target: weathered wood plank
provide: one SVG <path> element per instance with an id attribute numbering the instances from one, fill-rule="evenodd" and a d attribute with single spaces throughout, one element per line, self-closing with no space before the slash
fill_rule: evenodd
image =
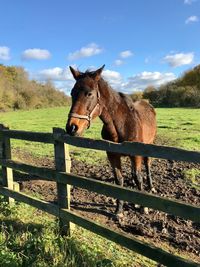
<path id="1" fill-rule="evenodd" d="M 8 130 L 10 129 L 2 124 L 0 124 L 0 135 L 2 154 L 2 158 L 6 160 L 9 159 L 7 160 L 11 159 L 11 149 L 10 138 L 2 134 L 3 129 L 4 130 Z M 13 171 L 11 168 L 3 166 L 2 169 L 2 185 L 9 188 L 9 189 L 13 189 Z M 8 201 L 9 204 L 13 204 L 14 203 L 14 199 L 12 198 L 7 198 L 6 201 Z"/>
<path id="2" fill-rule="evenodd" d="M 65 135 L 59 134 L 55 135 L 55 139 L 61 142 L 64 142 L 74 146 L 99 150 L 104 150 L 109 152 L 120 153 L 126 155 L 138 155 L 164 159 L 182 161 L 197 163 L 200 163 L 200 152 L 194 151 L 190 151 L 173 147 L 161 146 L 156 145 L 146 144 L 135 142 L 125 142 L 117 144 L 113 142 L 102 140 L 96 140 L 88 138 L 79 137 L 75 137 L 64 134 Z"/>
<path id="3" fill-rule="evenodd" d="M 40 200 L 31 196 L 28 196 L 22 193 L 16 192 L 0 186 L 0 194 L 15 198 L 18 201 L 23 202 L 30 205 L 56 216 L 60 216 L 64 219 L 72 222 L 90 231 L 108 239 L 125 247 L 136 252 L 153 260 L 161 263 L 167 266 L 172 267 L 176 266 L 177 267 L 195 267 L 200 266 L 196 263 L 174 255 L 167 252 L 162 249 L 156 247 L 145 242 L 143 242 L 135 238 L 132 238 L 127 235 L 114 231 L 91 220 L 85 218 L 71 211 L 64 209 L 59 210 L 58 206 L 49 203 L 45 201 Z"/>
<path id="4" fill-rule="evenodd" d="M 192 221 L 200 222 L 200 207 L 199 207 L 184 203 L 180 201 L 157 196 L 152 194 L 135 190 L 130 189 L 116 185 L 111 184 L 95 180 L 91 178 L 87 178 L 70 174 L 59 173 L 55 176 L 61 181 L 66 182 L 72 185 L 79 187 L 111 197 L 113 197 L 117 199 L 121 199 L 128 202 L 137 204 L 157 210 L 161 211 L 181 217 L 187 219 L 194 220 Z"/>
<path id="5" fill-rule="evenodd" d="M 19 192 L 20 190 L 20 186 L 18 182 L 13 182 L 13 190 Z"/>
<path id="6" fill-rule="evenodd" d="M 3 135 L 4 135 L 10 138 L 24 140 L 30 141 L 37 142 L 47 143 L 54 144 L 55 139 L 54 141 L 53 135 L 52 133 L 34 132 L 25 131 L 13 130 L 3 130 Z"/>
<path id="7" fill-rule="evenodd" d="M 116 185 L 95 180 L 95 179 L 79 176 L 67 173 L 59 172 L 55 170 L 47 168 L 36 167 L 13 161 L 0 160 L 0 165 L 7 166 L 16 170 L 23 171 L 31 174 L 36 175 L 46 180 L 50 180 L 65 184 L 70 184 L 76 186 L 108 196 L 120 199 L 158 210 L 171 214 L 195 221 L 200 223 L 200 207 L 198 207 L 188 204 L 182 202 L 177 200 L 172 200 L 167 198 L 161 197 L 147 193 L 134 190 L 122 187 Z"/>
<path id="8" fill-rule="evenodd" d="M 1 139 L 2 139 L 2 134 L 0 137 L 0 158 L 3 158 L 3 143 Z"/>
<path id="9" fill-rule="evenodd" d="M 84 217 L 77 214 L 71 211 L 65 210 L 60 210 L 60 216 L 67 219 L 80 226 L 92 232 L 121 245 L 140 254 L 160 263 L 170 267 L 195 267 L 199 266 L 197 263 L 187 260 L 169 253 L 162 249 L 149 244 L 145 242 L 139 240 L 135 238 L 132 238 L 127 235 L 120 233 L 121 232 L 111 230 L 111 229 L 101 225 L 100 224 L 89 219 L 85 219 Z"/>
<path id="10" fill-rule="evenodd" d="M 173 147 L 162 146 L 146 144 L 134 142 L 124 142 L 119 144 L 103 140 L 95 140 L 87 138 L 79 137 L 74 137 L 67 135 L 63 132 L 64 133 L 58 133 L 53 136 L 51 133 L 33 132 L 13 130 L 3 130 L 3 132 L 7 137 L 24 140 L 40 142 L 47 143 L 51 143 L 53 144 L 56 140 L 60 142 L 64 142 L 74 146 L 87 148 L 99 150 L 103 150 L 116 153 L 120 153 L 126 155 L 138 155 L 159 158 L 171 160 L 184 161 L 198 163 L 200 163 L 200 152 L 194 151 L 190 151 Z"/>
<path id="11" fill-rule="evenodd" d="M 34 197 L 30 196 L 27 195 L 21 192 L 16 192 L 18 191 L 11 190 L 5 187 L 0 186 L 0 194 L 5 196 L 13 198 L 18 201 L 21 202 L 25 203 L 42 210 L 58 217 L 59 215 L 59 210 L 58 206 L 42 200 L 40 200 Z"/>
<path id="12" fill-rule="evenodd" d="M 58 171 L 65 172 L 70 172 L 71 165 L 71 161 L 70 159 L 68 145 L 62 142 L 56 141 L 55 140 L 54 149 L 54 154 L 56 170 Z M 71 186 L 68 184 L 64 184 L 57 181 L 57 190 L 58 204 L 60 208 L 65 208 L 70 210 L 70 192 Z M 71 228 L 72 226 L 69 221 L 64 220 L 60 217 L 60 231 L 62 235 L 70 235 L 72 230 Z M 65 131 L 63 129 L 57 128 L 53 128 L 53 135 L 56 134 L 63 134 Z"/>

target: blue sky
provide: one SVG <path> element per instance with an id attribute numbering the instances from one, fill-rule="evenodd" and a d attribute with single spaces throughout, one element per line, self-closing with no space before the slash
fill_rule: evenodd
<path id="1" fill-rule="evenodd" d="M 68 68 L 69 64 L 83 71 L 89 68 L 97 68 L 105 64 L 104 76 L 115 89 L 128 93 L 138 90 L 142 90 L 149 85 L 157 86 L 163 83 L 174 79 L 182 74 L 186 70 L 200 63 L 200 0 L 126 0 L 122 1 L 106 0 L 97 1 L 87 0 L 68 1 L 64 0 L 17 0 L 0 0 L 0 63 L 7 65 L 14 65 L 23 66 L 32 78 L 42 81 L 52 80 L 58 88 L 68 93 L 73 85 L 73 79 Z"/>

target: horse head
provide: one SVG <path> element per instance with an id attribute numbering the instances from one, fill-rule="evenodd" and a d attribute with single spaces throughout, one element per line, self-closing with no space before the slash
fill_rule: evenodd
<path id="1" fill-rule="evenodd" d="M 99 87 L 98 83 L 101 77 L 101 74 L 105 65 L 95 71 L 87 71 L 83 73 L 75 69 L 70 66 L 70 70 L 76 82 L 74 86 L 71 91 L 72 105 L 68 116 L 68 120 L 66 126 L 66 130 L 68 134 L 75 136 L 79 136 L 83 133 L 85 129 L 89 128 L 92 120 L 101 114 L 100 98 L 100 94 Z"/>

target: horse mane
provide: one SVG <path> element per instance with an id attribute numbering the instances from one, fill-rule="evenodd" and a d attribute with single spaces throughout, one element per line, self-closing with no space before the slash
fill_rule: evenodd
<path id="1" fill-rule="evenodd" d="M 104 92 L 106 96 L 113 100 L 114 98 L 118 103 L 122 101 L 127 105 L 130 110 L 133 110 L 134 106 L 134 102 L 131 97 L 127 94 L 121 93 L 123 92 L 118 92 L 112 88 L 108 82 L 102 77 L 101 77 L 98 83 L 103 92 Z M 83 78 L 89 77 L 95 74 L 95 71 L 93 71 L 89 69 L 88 69 L 84 72 L 80 72 L 81 76 L 80 75 L 80 79 Z"/>

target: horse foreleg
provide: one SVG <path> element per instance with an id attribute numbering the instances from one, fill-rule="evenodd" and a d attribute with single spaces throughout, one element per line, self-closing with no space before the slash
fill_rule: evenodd
<path id="1" fill-rule="evenodd" d="M 141 170 L 143 158 L 140 156 L 134 156 L 136 157 L 131 157 L 132 168 L 132 172 L 133 178 L 139 190 L 142 191 L 143 189 L 143 179 L 141 174 Z M 140 207 L 141 212 L 147 214 L 148 214 L 148 209 L 147 207 L 143 207 L 139 205 L 135 205 L 136 208 L 138 208 Z"/>
<path id="2" fill-rule="evenodd" d="M 142 191 L 143 189 L 143 179 L 141 174 L 141 170 L 142 162 L 143 158 L 140 156 L 134 156 L 136 157 L 131 157 L 132 171 L 132 176 L 133 180 L 136 184 L 139 190 Z"/>
<path id="3" fill-rule="evenodd" d="M 116 184 L 122 186 L 123 186 L 124 181 L 123 177 L 121 173 L 121 164 L 120 155 L 111 153 L 108 152 L 107 155 L 113 170 L 114 175 Z M 118 199 L 117 198 L 117 203 L 116 212 L 118 216 L 123 216 L 122 212 L 123 210 L 123 201 Z"/>
<path id="4" fill-rule="evenodd" d="M 147 157 L 145 157 L 144 160 L 144 164 L 146 169 L 147 177 L 147 181 L 149 189 L 152 193 L 156 193 L 156 191 L 154 187 L 153 188 L 153 184 L 151 174 L 151 167 L 150 169 L 151 165 L 151 158 Z"/>
<path id="5" fill-rule="evenodd" d="M 151 159 L 149 157 L 145 157 L 144 160 L 144 164 L 146 169 L 147 177 L 147 181 L 150 191 L 153 187 L 151 175 L 151 171 L 150 169 Z"/>

